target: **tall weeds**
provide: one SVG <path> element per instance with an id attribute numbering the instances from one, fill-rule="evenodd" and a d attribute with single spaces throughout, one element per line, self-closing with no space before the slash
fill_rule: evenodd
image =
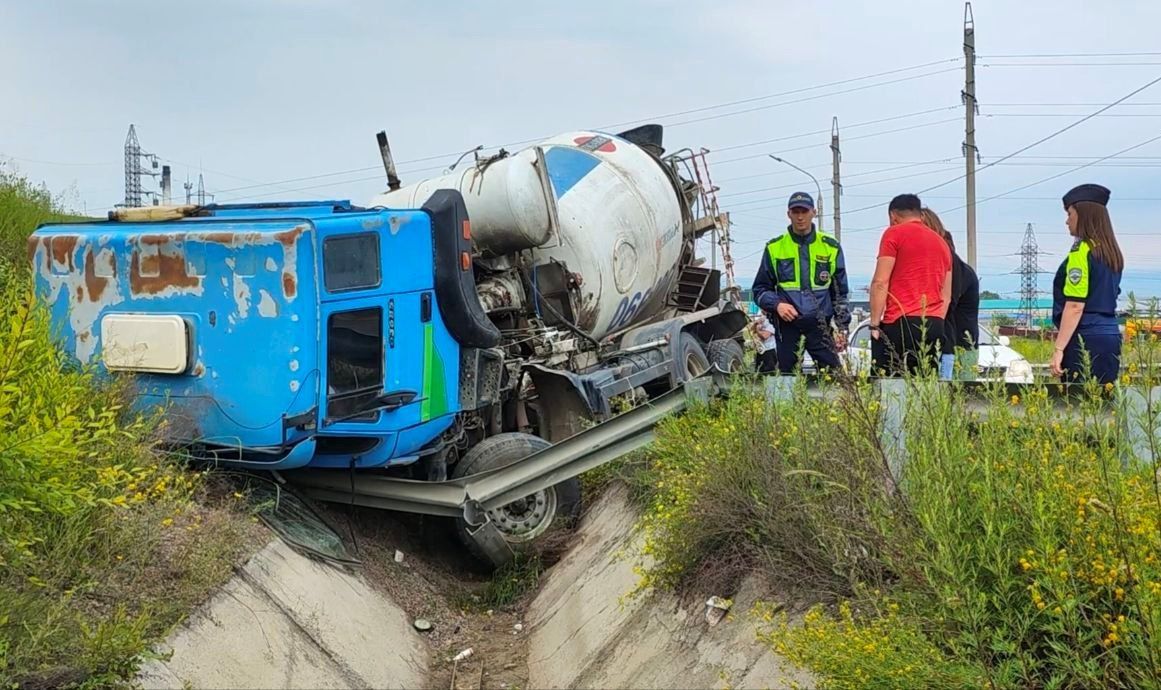
<path id="1" fill-rule="evenodd" d="M 228 575 L 250 525 L 239 513 L 206 505 L 204 479 L 181 470 L 153 451 L 156 421 L 130 412 L 130 388 L 77 366 L 52 340 L 48 311 L 32 292 L 24 240 L 40 222 L 64 217 L 49 193 L 0 172 L 0 687 L 113 687 L 131 678 L 146 648 Z"/>
<path id="2" fill-rule="evenodd" d="M 1156 400 L 1138 419 L 1126 420 L 1128 408 L 1107 390 L 1091 383 L 1082 394 L 1063 404 L 1049 387 L 1031 388 L 1014 397 L 999 384 L 982 392 L 917 378 L 909 381 L 904 423 L 907 460 L 892 478 L 884 445 L 884 413 L 865 380 L 825 383 L 821 397 L 800 382 L 788 400 L 770 402 L 755 387 L 662 424 L 644 472 L 653 490 L 641 522 L 651 566 L 641 566 L 641 586 L 674 586 L 712 576 L 719 592 L 724 578 L 752 571 L 820 602 L 800 623 L 765 608 L 762 638 L 778 651 L 815 671 L 824 687 L 1161 688 L 1161 484 L 1150 458 L 1134 457 L 1125 431 L 1130 423 L 1157 429 Z M 1149 387 L 1159 383 L 1151 368 L 1127 367 L 1124 383 Z M 1147 444 L 1156 451 L 1156 434 L 1146 434 Z"/>

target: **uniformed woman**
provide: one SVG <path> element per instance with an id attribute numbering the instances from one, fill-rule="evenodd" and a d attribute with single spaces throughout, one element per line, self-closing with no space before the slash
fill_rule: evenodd
<path id="1" fill-rule="evenodd" d="M 1067 227 L 1074 240 L 1071 250 L 1056 272 L 1053 287 L 1053 322 L 1058 331 L 1050 367 L 1052 373 L 1067 382 L 1080 381 L 1085 374 L 1103 384 L 1115 381 L 1120 373 L 1121 337 L 1116 316 L 1116 306 L 1124 264 L 1123 256 L 1117 242 L 1106 206 L 1110 195 L 1108 188 L 1094 184 L 1084 184 L 1070 190 L 1063 198 Z"/>

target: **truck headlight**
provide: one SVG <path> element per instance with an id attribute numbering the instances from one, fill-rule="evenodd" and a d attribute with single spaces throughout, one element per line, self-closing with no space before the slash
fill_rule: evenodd
<path id="1" fill-rule="evenodd" d="M 1033 372 L 1032 367 L 1029 361 L 1025 359 L 1020 359 L 1010 362 L 1004 379 L 1009 382 L 1026 383 L 1031 383 L 1033 380 Z"/>

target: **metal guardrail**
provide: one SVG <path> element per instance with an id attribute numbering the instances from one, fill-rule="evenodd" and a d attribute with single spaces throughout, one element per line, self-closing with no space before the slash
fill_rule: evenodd
<path id="1" fill-rule="evenodd" d="M 513 557 L 507 544 L 487 516 L 487 511 L 580 475 L 651 443 L 657 422 L 685 409 L 689 396 L 707 397 L 716 385 L 713 379 L 704 378 L 686 384 L 652 401 L 579 433 L 513 464 L 464 477 L 438 482 L 418 481 L 374 475 L 351 475 L 331 470 L 301 470 L 285 474 L 286 478 L 310 497 L 326 501 L 423 514 L 463 518 L 477 529 L 475 535 L 481 546 L 498 566 Z"/>
<path id="2" fill-rule="evenodd" d="M 300 470 L 284 475 L 307 495 L 320 500 L 422 514 L 464 518 L 474 529 L 474 535 L 481 547 L 498 566 L 513 557 L 507 543 L 489 519 L 486 512 L 592 470 L 652 442 L 655 428 L 661 420 L 685 410 L 691 400 L 727 394 L 737 384 L 716 373 L 693 380 L 654 400 L 579 433 L 511 465 L 438 483 L 363 474 L 349 474 L 332 470 Z M 990 385 L 970 382 L 916 382 L 885 378 L 872 381 L 884 413 L 882 435 L 892 473 L 898 477 L 906 458 L 905 418 L 910 392 L 919 386 L 962 385 L 969 412 L 986 413 Z M 1120 387 L 1108 400 L 1099 421 L 1117 418 L 1132 452 L 1139 459 L 1155 460 L 1151 454 L 1151 435 L 1158 432 L 1156 411 L 1150 427 L 1132 423 L 1161 407 L 1161 386 L 1145 391 L 1138 387 Z M 1023 399 L 1030 391 L 1046 389 L 1063 418 L 1077 414 L 1069 403 L 1081 386 L 1053 384 L 1004 384 L 1007 395 Z M 783 376 L 767 376 L 761 386 L 768 400 L 790 399 L 799 378 Z M 838 395 L 839 389 L 807 383 L 811 395 Z"/>

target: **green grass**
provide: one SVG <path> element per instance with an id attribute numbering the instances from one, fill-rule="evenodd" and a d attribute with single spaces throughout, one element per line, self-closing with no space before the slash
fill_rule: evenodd
<path id="1" fill-rule="evenodd" d="M 756 390 L 698 407 L 661 425 L 642 471 L 652 488 L 640 525 L 644 538 L 640 586 L 722 591 L 748 572 L 766 576 L 776 593 L 817 601 L 802 623 L 759 606 L 762 641 L 818 676 L 820 688 L 911 687 L 942 688 L 1161 688 L 1161 486 L 1151 464 L 1120 463 L 1129 451 L 1119 426 L 1066 422 L 1042 389 L 1013 401 L 999 385 L 991 390 L 986 418 L 969 411 L 963 388 L 912 386 L 906 416 L 907 462 L 901 474 L 891 475 L 881 440 L 883 411 L 864 380 L 834 382 L 829 400 L 810 396 L 801 385 L 790 400 L 769 403 Z M 1102 403 L 1100 389 L 1094 385 L 1071 405 L 1077 417 L 1093 420 Z"/>
<path id="2" fill-rule="evenodd" d="M 1023 356 L 1030 362 L 1034 364 L 1045 364 L 1050 361 L 1054 351 L 1054 340 L 1024 337 L 1011 337 L 1010 347 Z"/>
<path id="3" fill-rule="evenodd" d="M 144 652 L 225 579 L 253 533 L 250 522 L 209 478 L 188 473 L 156 450 L 157 420 L 130 412 L 128 386 L 116 380 L 98 380 L 93 373 L 75 366 L 53 343 L 47 311 L 31 294 L 25 246 L 27 236 L 38 223 L 68 217 L 50 195 L 14 175 L 0 173 L 0 490 L 0 687 L 115 687 L 133 676 Z"/>
<path id="4" fill-rule="evenodd" d="M 0 169 L 0 263 L 12 264 L 24 262 L 27 237 L 40 223 L 73 219 L 79 216 L 66 212 L 46 188 L 33 185 L 22 177 Z"/>
<path id="5" fill-rule="evenodd" d="M 546 569 L 541 558 L 535 554 L 531 556 L 519 556 L 510 563 L 496 571 L 478 594 L 482 608 L 490 608 L 501 609 L 510 606 L 527 594 L 535 590 Z"/>

